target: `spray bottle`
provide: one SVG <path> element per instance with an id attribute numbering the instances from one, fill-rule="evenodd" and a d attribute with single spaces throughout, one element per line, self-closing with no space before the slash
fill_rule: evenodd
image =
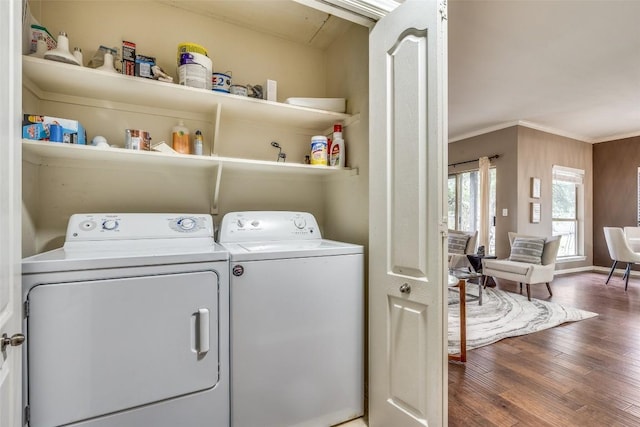
<path id="1" fill-rule="evenodd" d="M 197 155 L 203 155 L 203 138 L 202 134 L 200 130 L 196 130 L 194 138 L 194 154 Z"/>

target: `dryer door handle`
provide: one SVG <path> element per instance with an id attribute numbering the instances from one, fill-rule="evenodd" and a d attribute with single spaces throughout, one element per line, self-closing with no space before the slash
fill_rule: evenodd
<path id="1" fill-rule="evenodd" d="M 204 308 L 200 308 L 198 311 L 197 328 L 196 332 L 197 348 L 198 356 L 202 356 L 208 352 L 210 347 L 209 339 L 210 331 L 210 313 L 208 309 Z"/>

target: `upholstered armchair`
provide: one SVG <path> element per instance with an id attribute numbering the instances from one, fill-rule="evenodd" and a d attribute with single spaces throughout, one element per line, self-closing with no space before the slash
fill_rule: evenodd
<path id="1" fill-rule="evenodd" d="M 449 259 L 448 257 L 449 270 L 454 269 L 467 268 L 471 267 L 466 255 L 475 253 L 478 233 L 478 231 L 470 232 L 454 230 L 448 229 L 448 245 Z"/>
<path id="2" fill-rule="evenodd" d="M 632 251 L 640 253 L 640 227 L 634 226 L 624 226 L 624 234 L 629 245 Z"/>
<path id="3" fill-rule="evenodd" d="M 520 292 L 522 292 L 522 283 L 526 284 L 528 301 L 530 299 L 530 285 L 535 284 L 545 283 L 550 296 L 552 296 L 550 284 L 554 277 L 555 264 L 560 242 L 560 237 L 556 236 L 548 238 L 514 233 L 510 232 L 509 237 L 511 252 L 509 259 L 483 259 L 483 272 L 485 285 L 489 276 L 496 278 L 510 280 L 520 284 Z"/>
<path id="4" fill-rule="evenodd" d="M 624 230 L 619 227 L 603 227 L 606 242 L 613 264 L 607 279 L 606 284 L 608 284 L 618 262 L 623 262 L 627 263 L 623 278 L 625 279 L 625 291 L 627 291 L 631 265 L 634 264 L 640 263 L 640 253 L 636 252 L 629 243 L 629 239 L 632 238 L 634 230 L 628 229 L 626 226 Z"/>

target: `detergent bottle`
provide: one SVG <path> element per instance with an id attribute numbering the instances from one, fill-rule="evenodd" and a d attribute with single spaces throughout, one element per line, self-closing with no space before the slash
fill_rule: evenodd
<path id="1" fill-rule="evenodd" d="M 173 127 L 172 132 L 172 147 L 176 152 L 184 154 L 190 154 L 189 131 L 184 125 L 183 121 L 180 120 L 178 125 Z"/>
<path id="2" fill-rule="evenodd" d="M 342 136 L 342 124 L 335 124 L 334 126 L 333 139 L 330 150 L 329 157 L 329 166 L 341 167 L 345 167 L 345 142 Z"/>

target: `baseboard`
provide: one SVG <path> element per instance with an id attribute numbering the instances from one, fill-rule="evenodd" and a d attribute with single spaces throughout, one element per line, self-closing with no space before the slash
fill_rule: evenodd
<path id="1" fill-rule="evenodd" d="M 569 274 L 581 272 L 592 272 L 597 267 L 591 266 L 585 266 L 583 267 L 579 267 L 566 269 L 556 270 L 554 274 L 554 275 L 558 276 L 559 275 Z"/>
<path id="2" fill-rule="evenodd" d="M 584 266 L 586 267 L 572 268 L 573 269 L 556 270 L 555 273 L 556 276 L 561 275 L 574 273 L 581 272 L 594 272 L 608 274 L 610 271 L 610 267 L 594 266 Z M 614 275 L 624 275 L 625 269 L 614 269 Z M 634 277 L 640 277 L 640 271 L 631 270 L 630 275 Z"/>

